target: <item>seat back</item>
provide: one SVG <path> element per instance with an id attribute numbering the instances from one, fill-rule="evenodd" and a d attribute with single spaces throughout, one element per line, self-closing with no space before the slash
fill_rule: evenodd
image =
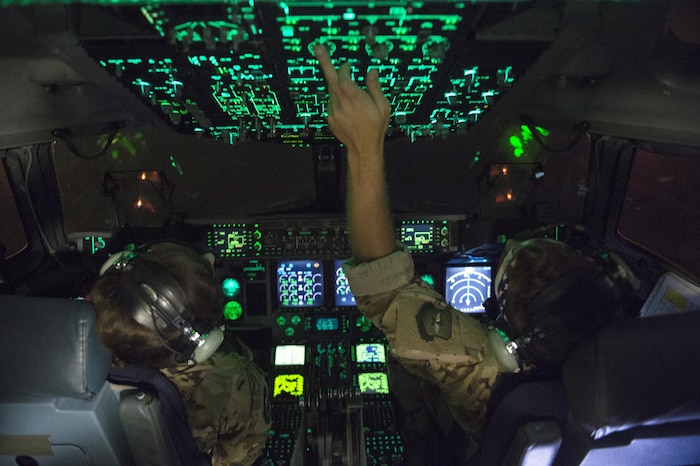
<path id="1" fill-rule="evenodd" d="M 605 327 L 592 338 L 577 346 L 568 357 L 563 369 L 564 384 L 573 422 L 567 430 L 558 459 L 558 464 L 697 464 L 700 459 L 700 357 L 696 347 L 697 334 L 700 329 L 700 312 L 684 313 L 632 319 Z"/>
<path id="2" fill-rule="evenodd" d="M 111 362 L 111 353 L 99 341 L 94 329 L 95 313 L 91 303 L 62 299 L 10 296 L 0 296 L 0 341 L 3 347 L 0 364 L 0 465 L 32 464 L 51 465 L 87 465 L 113 466 L 133 464 L 133 460 L 119 416 L 119 403 L 106 380 Z"/>
<path id="3" fill-rule="evenodd" d="M 469 463 L 470 466 L 479 466 L 535 464 L 549 464 L 543 457 L 551 459 L 555 456 L 561 443 L 561 425 L 566 423 L 568 408 L 565 393 L 561 380 L 543 380 L 519 384 L 509 391 L 498 404 L 491 415 L 489 423 L 486 429 L 480 451 Z M 534 454 L 536 461 L 531 459 Z"/>
<path id="4" fill-rule="evenodd" d="M 111 352 L 99 342 L 95 329 L 95 310 L 89 302 L 77 300 L 0 295 L 0 341 L 3 345 L 0 370 L 0 466 L 24 464 L 59 465 L 129 466 L 190 465 L 208 464 L 208 460 L 197 449 L 187 425 L 184 409 L 177 388 L 160 372 L 144 368 L 133 381 L 138 388 L 114 390 L 108 380 L 111 369 Z M 144 384 L 136 383 L 150 377 L 157 381 Z M 133 380 L 124 377 L 119 383 Z"/>
<path id="5" fill-rule="evenodd" d="M 120 412 L 132 449 L 137 457 L 137 464 L 146 466 L 162 464 L 196 466 L 210 466 L 211 462 L 207 456 L 199 450 L 189 428 L 185 409 L 177 387 L 161 371 L 143 366 L 127 365 L 111 370 L 108 379 L 114 383 L 137 387 L 138 390 L 123 391 L 120 396 L 121 400 Z M 159 462 L 152 462 L 150 458 L 162 458 Z M 163 458 L 168 458 L 167 462 L 163 463 Z"/>
<path id="6" fill-rule="evenodd" d="M 519 385 L 505 396 L 494 411 L 486 431 L 481 450 L 469 465 L 581 465 L 698 464 L 700 459 L 700 356 L 695 348 L 695 339 L 700 326 L 700 312 L 634 319 L 608 325 L 573 349 L 564 364 L 562 381 L 534 382 Z"/>
<path id="7" fill-rule="evenodd" d="M 168 430 L 161 410 L 161 406 L 158 398 L 147 391 L 135 388 L 119 391 L 120 401 L 120 414 L 135 461 L 138 466 L 160 466 L 166 464 L 170 466 L 179 466 L 183 464 L 180 460 L 177 449 Z"/>

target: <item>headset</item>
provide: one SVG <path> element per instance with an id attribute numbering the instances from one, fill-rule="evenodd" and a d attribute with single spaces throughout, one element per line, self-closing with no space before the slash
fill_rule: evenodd
<path id="1" fill-rule="evenodd" d="M 205 361 L 219 348 L 224 338 L 224 333 L 221 328 L 198 319 L 193 319 L 186 306 L 187 300 L 186 294 L 176 280 L 163 265 L 148 259 L 136 251 L 129 250 L 111 255 L 100 269 L 100 276 L 108 274 L 119 275 L 115 297 L 124 311 L 140 324 L 156 332 L 161 339 L 164 347 L 173 353 L 176 362 L 192 365 Z M 165 336 L 179 330 L 180 336 L 174 340 Z"/>
<path id="2" fill-rule="evenodd" d="M 609 265 L 603 266 L 597 256 L 585 254 L 598 265 L 598 273 L 592 273 L 590 268 L 576 269 L 563 274 L 538 293 L 526 306 L 526 311 L 532 323 L 519 334 L 514 333 L 507 321 L 506 312 L 508 305 L 507 293 L 508 285 L 507 272 L 519 251 L 531 243 L 531 238 L 522 242 L 516 242 L 514 247 L 506 248 L 499 263 L 492 285 L 492 294 L 484 304 L 489 321 L 488 330 L 488 341 L 498 360 L 509 371 L 514 372 L 533 367 L 533 358 L 529 347 L 533 341 L 546 341 L 553 346 L 566 347 L 586 337 L 610 319 L 610 310 L 612 305 L 615 309 L 620 309 L 619 294 L 615 282 L 606 271 Z M 542 238 L 553 243 L 562 244 L 562 242 L 548 238 Z M 608 259 L 609 255 L 600 253 L 599 257 Z"/>

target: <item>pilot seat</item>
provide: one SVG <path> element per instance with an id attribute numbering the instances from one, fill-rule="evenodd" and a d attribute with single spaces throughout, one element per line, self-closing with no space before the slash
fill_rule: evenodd
<path id="1" fill-rule="evenodd" d="M 608 325 L 573 349 L 564 364 L 562 380 L 529 382 L 518 386 L 507 394 L 495 409 L 486 431 L 481 451 L 468 465 L 551 465 L 558 466 L 581 465 L 687 465 L 700 463 L 700 356 L 695 345 L 700 325 L 700 312 L 683 313 L 631 319 Z"/>
<path id="2" fill-rule="evenodd" d="M 111 353 L 99 342 L 95 329 L 95 310 L 88 301 L 51 298 L 1 295 L 0 300 L 0 340 L 3 344 L 0 374 L 0 466 L 20 465 L 63 466 L 104 466 L 209 464 L 205 456 L 192 448 L 194 441 L 188 431 L 181 401 L 174 386 L 161 373 L 129 371 L 111 375 L 118 383 L 129 383 L 125 389 L 115 390 L 108 380 L 111 367 Z M 173 422 L 179 415 L 181 423 Z"/>

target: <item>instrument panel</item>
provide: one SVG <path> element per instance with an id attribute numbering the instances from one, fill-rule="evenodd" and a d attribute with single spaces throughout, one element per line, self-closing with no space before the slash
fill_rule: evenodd
<path id="1" fill-rule="evenodd" d="M 343 263 L 352 257 L 345 217 L 303 216 L 227 220 L 192 224 L 187 237 L 196 236 L 215 256 L 215 272 L 225 298 L 224 316 L 227 330 L 239 336 L 252 350 L 256 360 L 267 374 L 272 421 L 268 442 L 256 466 L 339 464 L 388 466 L 407 465 L 401 435 L 401 417 L 396 411 L 387 367 L 390 360 L 390 349 L 384 336 L 357 308 L 355 297 L 343 269 Z M 393 217 L 396 238 L 404 244 L 412 256 L 416 274 L 446 297 L 457 310 L 480 318 L 484 310 L 482 305 L 490 292 L 491 268 L 496 263 L 493 255 L 464 253 L 464 245 L 478 240 L 464 237 L 470 230 L 463 215 L 431 216 Z M 94 252 L 117 238 L 83 236 L 81 246 Z M 120 237 L 119 242 L 136 242 L 135 238 Z"/>
<path id="2" fill-rule="evenodd" d="M 218 259 L 225 260 L 241 258 L 283 257 L 294 256 L 342 257 L 347 258 L 350 254 L 347 229 L 343 219 L 331 219 L 296 221 L 285 220 L 262 222 L 258 221 L 231 223 L 213 223 L 206 233 L 206 243 Z M 459 216 L 453 217 L 406 219 L 399 220 L 396 229 L 397 238 L 407 245 L 410 251 L 417 254 L 439 254 L 457 251 L 456 230 Z"/>
<path id="3" fill-rule="evenodd" d="M 341 458 L 335 458 L 331 464 L 348 464 L 350 451 L 363 452 L 357 464 L 380 465 L 404 465 L 403 445 L 387 372 L 389 349 L 382 333 L 356 309 L 356 301 L 341 265 L 352 256 L 345 218 L 301 217 L 297 218 L 244 220 L 233 222 L 215 222 L 205 225 L 206 246 L 217 256 L 216 271 L 227 301 L 226 312 L 228 329 L 239 334 L 263 328 L 270 337 L 271 345 L 264 345 L 270 392 L 273 423 L 268 443 L 257 465 L 323 464 L 320 458 L 330 451 L 322 440 L 331 438 L 343 445 Z M 450 289 L 457 308 L 465 312 L 477 312 L 490 286 L 490 263 L 460 259 L 460 231 L 464 226 L 462 216 L 394 217 L 396 238 L 407 246 L 414 259 L 416 273 L 442 293 Z"/>
<path id="4" fill-rule="evenodd" d="M 277 327 L 283 327 L 281 335 L 290 336 L 318 331 L 334 331 L 362 325 L 343 318 L 344 313 L 354 308 L 355 302 L 341 264 L 351 256 L 348 233 L 344 218 L 298 219 L 219 222 L 208 224 L 204 235 L 207 246 L 217 258 L 216 268 L 227 300 L 226 318 L 247 325 L 271 325 L 277 337 Z M 405 218 L 396 220 L 396 235 L 416 258 L 417 268 L 423 268 L 426 274 L 436 276 L 439 272 L 434 263 L 435 257 L 445 257 L 457 251 L 460 216 Z M 308 322 L 303 318 L 293 316 L 309 313 L 333 312 L 336 317 L 325 320 Z"/>

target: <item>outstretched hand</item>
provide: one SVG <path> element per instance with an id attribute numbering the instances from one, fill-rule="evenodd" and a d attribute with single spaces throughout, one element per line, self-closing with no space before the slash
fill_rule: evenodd
<path id="1" fill-rule="evenodd" d="M 351 248 L 356 263 L 370 261 L 390 254 L 396 250 L 393 223 L 390 215 L 384 177 L 383 157 L 384 139 L 388 127 L 390 112 L 390 104 L 382 92 L 377 71 L 373 70 L 368 73 L 366 79 L 366 92 L 352 79 L 350 66 L 347 62 L 336 69 L 325 46 L 317 45 L 314 51 L 327 82 L 329 95 L 328 112 L 328 121 L 331 131 L 347 148 L 348 185 L 347 214 Z"/>
<path id="2" fill-rule="evenodd" d="M 366 91 L 362 89 L 352 80 L 350 65 L 346 62 L 337 69 L 333 66 L 327 47 L 319 44 L 314 49 L 314 53 L 319 62 L 326 79 L 329 91 L 328 114 L 328 124 L 334 135 L 347 147 L 349 152 L 357 154 L 375 153 L 377 149 L 381 149 L 389 122 L 390 110 L 390 104 L 382 92 L 377 70 L 371 70 L 366 77 Z"/>

